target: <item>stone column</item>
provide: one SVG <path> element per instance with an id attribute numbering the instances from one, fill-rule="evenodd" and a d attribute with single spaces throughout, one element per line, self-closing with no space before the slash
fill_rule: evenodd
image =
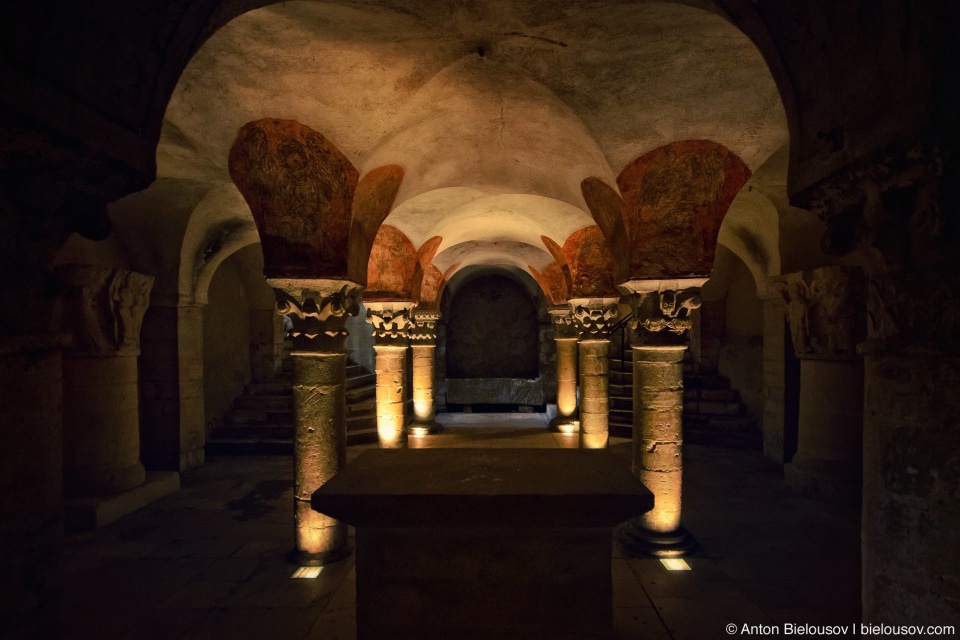
<path id="1" fill-rule="evenodd" d="M 436 328 L 440 315 L 439 311 L 423 310 L 414 310 L 413 315 L 413 325 L 410 330 L 409 338 L 411 343 L 413 368 L 413 421 L 409 428 L 410 436 L 419 437 L 438 432 L 441 428 L 436 419 L 433 391 L 434 387 L 434 366 L 436 347 Z"/>
<path id="2" fill-rule="evenodd" d="M 357 315 L 361 286 L 348 280 L 268 278 L 268 284 L 274 287 L 278 302 L 278 313 L 289 316 L 293 322 L 292 339 L 294 422 L 294 512 L 296 542 L 292 557 L 301 566 L 319 566 L 338 560 L 349 554 L 346 525 L 311 509 L 310 500 L 312 493 L 332 477 L 346 464 L 346 352 L 344 344 L 347 333 L 344 327 L 348 316 Z"/>
<path id="3" fill-rule="evenodd" d="M 865 335 L 866 321 L 862 311 L 865 295 L 862 273 L 856 268 L 833 266 L 785 275 L 775 280 L 775 285 L 784 295 L 793 345 L 800 362 L 800 397 L 797 453 L 784 468 L 785 481 L 796 491 L 809 496 L 842 503 L 859 503 L 861 490 L 864 380 L 862 359 L 856 353 L 856 343 Z"/>
<path id="4" fill-rule="evenodd" d="M 682 363 L 692 322 L 691 312 L 700 306 L 699 292 L 706 279 L 632 280 L 619 286 L 629 297 L 634 318 L 630 323 L 633 365 L 633 445 L 632 470 L 655 495 L 654 509 L 621 527 L 618 537 L 628 555 L 646 555 L 660 557 L 678 557 L 690 554 L 697 549 L 696 542 L 681 525 L 682 487 L 682 444 L 683 376 Z"/>
<path id="5" fill-rule="evenodd" d="M 145 470 L 140 460 L 138 385 L 138 365 L 140 326 L 149 301 L 153 277 L 120 269 L 110 269 L 87 265 L 68 264 L 59 266 L 55 272 L 65 288 L 61 312 L 61 325 L 70 335 L 63 359 L 64 491 L 66 498 L 83 498 L 113 495 L 135 488 L 145 482 Z"/>
<path id="6" fill-rule="evenodd" d="M 407 301 L 389 301 L 385 302 L 364 302 L 367 309 L 367 320 L 372 324 L 375 343 L 376 367 L 377 426 L 380 448 L 406 448 L 406 356 L 408 345 L 408 332 L 412 325 L 411 316 L 414 303 Z"/>
<path id="7" fill-rule="evenodd" d="M 143 321 L 140 362 L 142 455 L 144 464 L 150 469 L 182 471 L 201 466 L 204 460 L 205 418 L 203 383 L 203 303 L 198 303 L 191 296 L 159 295 L 154 292 Z"/>
<path id="8" fill-rule="evenodd" d="M 550 422 L 550 429 L 564 434 L 574 434 L 579 431 L 580 425 L 577 419 L 577 370 L 578 342 L 577 325 L 573 319 L 569 306 L 551 308 L 550 313 L 553 319 L 557 370 L 557 414 Z"/>
<path id="9" fill-rule="evenodd" d="M 609 347 L 609 331 L 618 314 L 618 298 L 572 298 L 569 303 L 579 336 L 579 360 L 581 399 L 580 422 L 580 448 L 606 448 L 609 435 L 608 421 L 609 417 L 608 379 L 609 371 L 608 353 Z"/>

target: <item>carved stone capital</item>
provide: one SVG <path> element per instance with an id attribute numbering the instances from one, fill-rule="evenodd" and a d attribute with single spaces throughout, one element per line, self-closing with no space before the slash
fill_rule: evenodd
<path id="1" fill-rule="evenodd" d="M 610 331 L 617 318 L 619 298 L 574 298 L 569 301 L 572 316 L 575 323 L 577 332 L 581 341 L 590 340 L 608 340 Z"/>
<path id="2" fill-rule="evenodd" d="M 939 181 L 943 171 L 941 152 L 934 140 L 921 136 L 895 143 L 855 162 L 793 196 L 790 203 L 807 209 L 826 222 L 828 229 L 823 242 L 823 250 L 830 255 L 845 255 L 859 247 L 864 248 L 872 263 L 871 272 L 882 272 L 907 265 L 940 260 L 952 244 L 942 233 L 948 227 L 938 202 Z"/>
<path id="3" fill-rule="evenodd" d="M 408 336 L 411 344 L 418 345 L 435 345 L 437 336 L 437 324 L 440 318 L 440 312 L 435 310 L 425 310 L 415 309 L 413 312 L 412 325 L 408 332 Z"/>
<path id="4" fill-rule="evenodd" d="M 631 332 L 631 342 L 635 345 L 665 345 L 684 344 L 687 338 L 686 333 L 692 326 L 692 311 L 701 306 L 700 287 L 706 282 L 706 278 L 690 278 L 688 279 L 670 279 L 632 280 L 619 285 L 620 290 L 628 296 L 633 317 L 629 324 Z"/>
<path id="5" fill-rule="evenodd" d="M 867 285 L 867 334 L 869 348 L 887 348 L 915 346 L 942 352 L 960 353 L 960 273 L 941 271 L 893 275 L 871 278 Z"/>
<path id="6" fill-rule="evenodd" d="M 578 326 L 573 316 L 569 306 L 560 306 L 549 309 L 553 323 L 555 339 L 574 339 L 578 338 Z"/>
<path id="7" fill-rule="evenodd" d="M 855 356 L 857 344 L 865 332 L 865 319 L 862 312 L 865 294 L 863 273 L 860 269 L 851 267 L 829 266 L 808 271 L 792 273 L 772 279 L 773 286 L 781 292 L 785 301 L 785 310 L 789 324 L 795 351 L 798 357 L 813 355 L 817 356 L 850 357 Z"/>
<path id="8" fill-rule="evenodd" d="M 346 318 L 358 315 L 362 286 L 352 281 L 340 279 L 314 279 L 268 278 L 267 283 L 273 287 L 277 298 L 277 310 L 279 314 L 288 316 L 294 324 L 291 333 L 294 350 L 336 353 L 343 352 L 345 339 L 348 334 L 345 328 Z"/>
<path id="9" fill-rule="evenodd" d="M 408 301 L 388 301 L 384 302 L 371 302 L 365 303 L 367 310 L 367 322 L 373 326 L 373 334 L 376 346 L 406 346 L 410 330 L 414 328 L 413 313 L 415 303 Z"/>
<path id="10" fill-rule="evenodd" d="M 91 265 L 69 264 L 57 266 L 55 272 L 64 289 L 60 302 L 58 324 L 70 337 L 68 351 L 90 355 L 113 356 L 135 356 L 139 354 L 141 322 L 148 306 L 154 277 L 122 269 L 106 268 Z"/>

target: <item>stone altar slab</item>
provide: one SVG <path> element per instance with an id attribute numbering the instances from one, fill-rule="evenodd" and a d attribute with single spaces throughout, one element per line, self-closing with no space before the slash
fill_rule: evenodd
<path id="1" fill-rule="evenodd" d="M 356 526 L 358 638 L 606 638 L 612 631 L 611 527 L 651 509 L 654 497 L 618 458 L 603 450 L 499 449 L 429 449 L 425 450 L 377 450 L 364 453 L 312 495 L 313 509 Z"/>

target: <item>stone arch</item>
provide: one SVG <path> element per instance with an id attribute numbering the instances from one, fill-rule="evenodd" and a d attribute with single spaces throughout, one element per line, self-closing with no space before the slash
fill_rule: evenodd
<path id="1" fill-rule="evenodd" d="M 249 209 L 235 185 L 224 185 L 210 191 L 192 212 L 184 234 L 180 253 L 178 293 L 182 299 L 205 305 L 210 283 L 220 265 L 229 257 L 244 247 L 260 242 L 260 238 Z"/>

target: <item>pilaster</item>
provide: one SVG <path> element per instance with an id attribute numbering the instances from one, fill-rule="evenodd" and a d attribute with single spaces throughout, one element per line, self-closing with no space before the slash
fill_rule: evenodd
<path id="1" fill-rule="evenodd" d="M 783 293 L 794 351 L 800 360 L 800 397 L 797 453 L 784 468 L 786 482 L 795 490 L 809 496 L 842 503 L 858 503 L 860 497 L 863 417 L 863 366 L 855 348 L 865 331 L 863 274 L 858 268 L 831 266 L 782 276 L 773 280 L 774 287 Z"/>

